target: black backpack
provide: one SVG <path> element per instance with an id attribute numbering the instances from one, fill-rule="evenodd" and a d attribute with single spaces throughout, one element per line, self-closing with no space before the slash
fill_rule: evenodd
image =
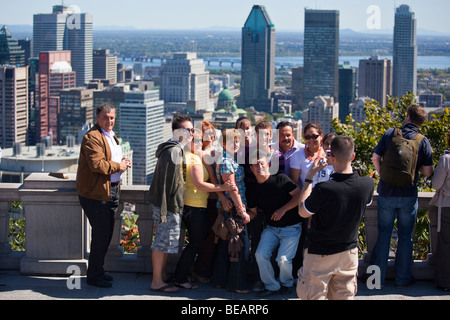
<path id="1" fill-rule="evenodd" d="M 414 183 L 419 147 L 424 135 L 418 134 L 412 139 L 407 139 L 403 137 L 401 128 L 395 128 L 391 142 L 386 151 L 381 163 L 380 174 L 380 178 L 385 182 L 394 187 L 403 187 L 412 186 Z"/>

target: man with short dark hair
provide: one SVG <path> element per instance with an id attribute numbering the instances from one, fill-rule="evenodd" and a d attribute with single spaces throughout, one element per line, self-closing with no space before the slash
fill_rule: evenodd
<path id="1" fill-rule="evenodd" d="M 249 165 L 256 179 L 256 183 L 247 189 L 246 194 L 248 203 L 249 211 L 254 217 L 257 213 L 257 209 L 260 208 L 265 218 L 266 226 L 262 233 L 255 255 L 259 270 L 260 278 L 264 285 L 265 289 L 257 295 L 265 297 L 278 293 L 287 294 L 292 290 L 294 282 L 292 267 L 292 260 L 295 256 L 301 232 L 301 223 L 303 219 L 298 216 L 297 208 L 300 191 L 299 187 L 285 174 L 271 175 L 269 171 L 269 164 L 266 154 L 257 156 L 256 163 Z M 275 274 L 271 262 L 272 253 L 278 248 L 276 260 L 280 270 L 279 281 L 275 278 Z"/>
<path id="2" fill-rule="evenodd" d="M 118 140 L 113 131 L 116 114 L 114 106 L 106 103 L 98 107 L 96 113 L 97 124 L 85 134 L 81 145 L 76 182 L 80 203 L 92 227 L 92 237 L 87 274 L 87 284 L 102 287 L 111 287 L 112 276 L 105 274 L 103 267 L 105 258 L 112 236 L 114 224 L 114 216 L 119 205 L 119 189 L 121 174 L 131 167 L 131 159 L 122 159 L 122 150 Z"/>
<path id="3" fill-rule="evenodd" d="M 178 250 L 181 222 L 181 216 L 184 207 L 185 185 L 185 180 L 183 171 L 184 155 L 184 146 L 192 141 L 194 130 L 192 121 L 189 115 L 178 115 L 173 118 L 172 125 L 173 134 L 171 139 L 159 145 L 156 152 L 156 157 L 158 158 L 149 192 L 150 196 L 150 202 L 153 208 L 153 218 L 155 226 L 155 236 L 152 246 L 152 255 L 153 277 L 151 285 L 151 290 L 167 293 L 172 293 L 178 291 L 177 287 L 170 285 L 165 282 L 167 260 L 169 254 L 176 254 Z"/>
<path id="4" fill-rule="evenodd" d="M 330 180 L 316 184 L 312 189 L 313 178 L 318 171 L 326 167 L 328 163 L 319 158 L 315 160 L 306 177 L 303 189 L 300 196 L 299 213 L 301 217 L 307 218 L 311 217 L 311 226 L 309 230 L 303 264 L 298 274 L 297 293 L 300 299 L 306 300 L 327 299 L 334 300 L 353 299 L 357 289 L 358 250 L 357 245 L 358 230 L 366 208 L 372 201 L 374 189 L 374 181 L 369 177 L 360 177 L 352 168 L 351 164 L 355 157 L 353 140 L 346 136 L 338 136 L 331 142 L 331 153 L 327 160 L 335 168 Z"/>
<path id="5" fill-rule="evenodd" d="M 432 149 L 430 143 L 425 136 L 420 142 L 417 157 L 414 180 L 412 184 L 407 186 L 394 186 L 388 183 L 381 178 L 378 185 L 378 237 L 371 256 L 371 264 L 380 266 L 381 272 L 381 284 L 384 284 L 388 258 L 390 247 L 390 241 L 395 219 L 397 219 L 398 239 L 398 243 L 395 261 L 395 285 L 399 287 L 412 285 L 414 281 L 411 271 L 412 253 L 412 241 L 411 237 L 415 224 L 418 206 L 418 194 L 417 183 L 419 176 L 419 170 L 427 177 L 431 176 L 433 169 Z M 393 128 L 387 130 L 374 150 L 372 161 L 377 172 L 381 173 L 381 164 L 392 141 L 394 134 L 400 130 L 403 137 L 409 140 L 416 139 L 419 134 L 419 128 L 427 119 L 427 114 L 424 108 L 417 105 L 413 105 L 408 108 L 405 124 L 401 129 Z"/>

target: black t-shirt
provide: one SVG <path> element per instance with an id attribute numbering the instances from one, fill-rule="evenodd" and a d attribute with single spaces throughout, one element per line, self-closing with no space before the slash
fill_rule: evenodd
<path id="1" fill-rule="evenodd" d="M 256 183 L 249 185 L 246 191 L 246 196 L 248 207 L 251 208 L 258 207 L 262 210 L 268 225 L 275 227 L 283 227 L 296 224 L 304 220 L 299 215 L 297 207 L 287 211 L 282 218 L 278 221 L 271 220 L 272 214 L 291 200 L 292 196 L 289 194 L 297 187 L 287 175 L 283 174 L 279 174 L 277 175 L 272 175 L 263 183 Z"/>
<path id="2" fill-rule="evenodd" d="M 311 227 L 308 233 L 308 242 L 307 240 L 308 253 L 326 255 L 334 254 L 355 248 L 357 244 L 358 230 L 364 214 L 367 205 L 371 203 L 374 191 L 374 183 L 372 178 L 368 177 L 360 177 L 357 173 L 347 174 L 333 173 L 330 180 L 315 185 L 310 195 L 304 202 L 305 209 L 312 214 Z"/>

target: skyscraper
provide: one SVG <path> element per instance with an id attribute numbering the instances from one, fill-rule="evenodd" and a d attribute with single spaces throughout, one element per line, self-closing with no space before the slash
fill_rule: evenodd
<path id="1" fill-rule="evenodd" d="M 59 141 L 66 144 L 67 137 L 72 136 L 76 137 L 79 130 L 83 128 L 86 125 L 90 126 L 90 125 L 94 124 L 94 112 L 93 108 L 94 100 L 94 89 L 86 89 L 82 88 L 77 88 L 61 90 L 59 94 L 60 106 L 60 113 L 58 126 L 59 134 Z"/>
<path id="2" fill-rule="evenodd" d="M 338 95 L 339 103 L 339 118 L 343 123 L 350 112 L 349 109 L 350 104 L 353 103 L 356 98 L 356 68 L 352 68 L 349 64 L 345 64 L 339 67 L 339 97 Z"/>
<path id="3" fill-rule="evenodd" d="M 55 5 L 51 14 L 35 14 L 33 21 L 33 35 L 34 43 L 33 56 L 38 57 L 40 52 L 47 51 L 71 50 L 72 54 L 72 67 L 77 75 L 77 86 L 81 86 L 90 81 L 93 76 L 93 19 L 92 15 L 85 13 L 79 13 L 78 7 L 67 5 Z"/>
<path id="4" fill-rule="evenodd" d="M 54 144 L 60 143 L 59 130 L 59 121 L 60 105 L 59 96 L 60 90 L 76 87 L 76 73 L 72 70 L 71 63 L 71 51 L 52 51 L 50 52 L 40 52 L 39 57 L 39 67 L 36 86 L 36 128 L 37 134 L 36 138 L 37 142 L 41 142 L 44 137 L 48 136 L 51 132 Z"/>
<path id="5" fill-rule="evenodd" d="M 382 107 L 386 106 L 387 100 L 387 95 L 392 95 L 392 65 L 391 60 L 385 59 L 381 59 L 376 54 L 369 59 L 365 60 L 360 60 L 359 65 L 359 80 L 358 87 L 359 97 L 369 97 L 379 102 Z"/>
<path id="6" fill-rule="evenodd" d="M 338 56 L 339 58 L 339 11 L 335 10 L 317 10 L 305 9 L 304 53 L 304 103 L 309 104 L 317 96 L 327 96 L 334 97 L 335 101 L 338 99 L 339 85 Z"/>
<path id="7" fill-rule="evenodd" d="M 117 58 L 115 55 L 111 54 L 109 49 L 99 49 L 93 51 L 93 79 L 100 79 L 109 80 L 109 84 L 113 84 L 117 83 Z"/>
<path id="8" fill-rule="evenodd" d="M 239 104 L 244 108 L 254 106 L 258 111 L 272 112 L 272 104 L 271 94 L 274 89 L 275 67 L 275 29 L 268 15 L 264 6 L 255 4 L 242 29 L 242 55 L 241 98 Z"/>
<path id="9" fill-rule="evenodd" d="M 25 52 L 18 43 L 16 39 L 12 38 L 10 31 L 4 25 L 0 30 L 0 64 L 7 64 L 17 66 L 25 66 Z"/>
<path id="10" fill-rule="evenodd" d="M 332 119 L 339 117 L 339 103 L 335 101 L 333 97 L 316 96 L 316 98 L 308 104 L 309 109 L 307 113 L 308 122 L 316 122 L 320 124 L 324 133 L 334 132 L 332 125 Z"/>
<path id="11" fill-rule="evenodd" d="M 414 12 L 411 11 L 409 5 L 400 5 L 396 10 L 395 17 L 393 49 L 393 95 L 399 97 L 406 94 L 410 90 L 415 96 L 417 91 L 417 53 L 416 30 L 416 21 Z"/>
<path id="12" fill-rule="evenodd" d="M 26 144 L 28 124 L 28 67 L 20 67 L 0 65 L 0 148 L 11 148 L 16 143 Z"/>
<path id="13" fill-rule="evenodd" d="M 133 152 L 133 185 L 150 185 L 152 180 L 153 174 L 157 159 L 155 155 L 158 145 L 163 142 L 164 106 L 164 101 L 159 100 L 159 90 L 149 90 L 145 91 L 131 91 L 125 93 L 125 102 L 120 104 L 120 128 L 121 138 L 129 142 Z"/>
<path id="14" fill-rule="evenodd" d="M 189 52 L 185 53 L 177 53 L 163 65 L 163 69 L 161 75 L 161 99 L 166 103 L 186 103 L 187 107 L 192 106 L 191 112 L 195 112 L 200 110 L 213 111 L 214 108 L 213 103 L 209 98 L 209 71 L 206 70 L 203 59 L 198 59 L 196 52 Z"/>

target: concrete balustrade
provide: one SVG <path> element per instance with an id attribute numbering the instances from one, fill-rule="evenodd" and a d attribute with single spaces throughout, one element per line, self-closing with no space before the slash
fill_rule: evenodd
<path id="1" fill-rule="evenodd" d="M 68 174 L 68 179 L 55 178 L 43 173 L 33 173 L 21 184 L 0 183 L 0 269 L 18 270 L 27 274 L 67 274 L 67 267 L 74 265 L 78 266 L 83 275 L 86 271 L 90 240 L 90 226 L 81 208 L 76 191 L 75 174 Z M 152 272 L 151 249 L 153 234 L 152 208 L 148 199 L 148 186 L 121 186 L 121 205 L 115 217 L 116 222 L 113 236 L 105 262 L 105 269 L 112 272 Z M 437 219 L 437 209 L 429 204 L 434 193 L 419 193 L 419 209 L 427 209 L 430 218 L 431 246 L 431 253 L 426 261 L 414 261 L 413 272 L 416 279 L 433 280 L 432 254 L 435 250 L 437 235 L 436 231 Z M 8 242 L 9 216 L 8 212 L 11 201 L 22 201 L 26 220 L 26 252 L 13 252 Z M 123 203 L 135 203 L 135 212 L 138 216 L 137 222 L 139 231 L 140 245 L 136 254 L 125 253 L 120 245 Z M 370 256 L 377 238 L 377 194 L 372 204 L 366 211 L 365 228 L 367 243 L 367 250 L 360 262 L 360 273 L 365 273 L 370 261 Z M 169 272 L 174 271 L 179 255 L 170 255 L 168 263 Z M 393 262 L 390 261 L 387 277 L 393 277 Z M 180 241 L 180 254 L 184 241 L 184 229 Z"/>

